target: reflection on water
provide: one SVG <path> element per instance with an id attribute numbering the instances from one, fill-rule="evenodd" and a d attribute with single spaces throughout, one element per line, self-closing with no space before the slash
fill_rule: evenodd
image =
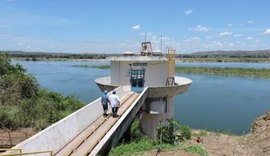
<path id="1" fill-rule="evenodd" d="M 258 116 L 270 109 L 270 79 L 238 77 L 216 76 L 193 74 L 176 74 L 180 76 L 188 77 L 194 81 L 186 93 L 176 96 L 174 100 L 175 110 L 175 118 L 181 123 L 186 124 L 194 128 L 199 128 L 217 130 L 228 130 L 241 135 L 244 132 L 248 132 L 251 122 Z M 94 80 L 100 77 L 110 75 L 110 70 L 106 69 L 85 68 L 71 67 L 73 65 L 108 65 L 108 62 L 73 62 L 69 61 L 61 62 L 36 62 L 14 61 L 12 63 L 20 63 L 31 73 L 37 78 L 42 87 L 48 88 L 49 90 L 59 92 L 65 95 L 75 95 L 87 104 L 102 95 Z"/>

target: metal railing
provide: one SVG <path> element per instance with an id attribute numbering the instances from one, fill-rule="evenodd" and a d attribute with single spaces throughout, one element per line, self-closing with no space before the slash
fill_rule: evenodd
<path id="1" fill-rule="evenodd" d="M 7 154 L 3 154 L 1 155 L 0 153 L 0 156 L 19 156 L 30 155 L 39 154 L 43 154 L 47 153 L 50 155 L 48 156 L 53 156 L 53 151 L 44 151 L 30 152 L 24 152 L 23 154 L 22 150 L 24 149 L 12 149 L 0 148 L 0 152 L 3 151 L 3 152 L 8 151 L 18 151 L 18 153 Z"/>

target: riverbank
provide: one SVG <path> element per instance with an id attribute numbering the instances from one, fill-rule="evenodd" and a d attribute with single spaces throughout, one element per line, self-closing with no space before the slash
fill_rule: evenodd
<path id="1" fill-rule="evenodd" d="M 28 57 L 30 58 L 26 57 L 28 58 L 24 57 L 12 57 L 13 60 L 18 61 L 68 61 L 83 62 L 109 62 L 109 60 L 105 59 L 90 59 L 84 58 L 80 59 L 70 58 L 41 58 L 37 57 L 36 59 L 36 57 L 34 58 Z"/>
<path id="2" fill-rule="evenodd" d="M 246 68 L 231 68 L 207 67 L 175 67 L 175 69 L 176 73 L 180 73 L 199 74 L 220 75 L 225 76 L 238 76 L 251 77 L 266 78 L 270 78 L 270 69 L 264 69 Z M 111 67 L 108 65 L 72 65 L 72 67 L 89 68 L 105 69 L 109 69 Z"/>
<path id="3" fill-rule="evenodd" d="M 207 67 L 176 67 L 175 70 L 177 73 L 181 73 L 200 74 L 206 74 L 213 75 L 232 76 L 240 76 L 251 77 L 270 78 L 270 69 L 264 69 L 246 68 L 227 68 Z"/>
<path id="4" fill-rule="evenodd" d="M 216 57 L 218 58 L 212 57 L 208 57 L 210 58 L 180 58 L 176 59 L 176 62 L 270 62 L 270 58 L 263 58 L 247 57 L 237 57 L 233 58 L 225 57 Z"/>
<path id="5" fill-rule="evenodd" d="M 171 155 L 175 156 L 179 155 L 188 156 L 205 156 L 209 155 L 214 156 L 235 155 L 240 156 L 265 156 L 270 155 L 270 110 L 264 114 L 256 119 L 251 126 L 251 131 L 249 134 L 238 136 L 230 134 L 231 133 L 214 132 L 203 130 L 192 130 L 192 135 L 191 139 L 183 142 L 179 142 L 172 146 L 165 146 L 152 148 L 151 150 L 144 150 L 149 146 L 149 142 L 140 142 L 132 144 L 132 148 L 126 153 L 122 153 L 119 151 L 117 152 L 123 155 L 131 155 L 154 156 L 158 155 L 161 156 Z M 124 144 L 119 146 L 124 146 L 128 147 L 128 145 Z M 111 154 L 114 156 L 119 154 Z M 135 150 L 137 152 L 131 152 Z M 138 147 L 141 149 L 136 149 Z"/>

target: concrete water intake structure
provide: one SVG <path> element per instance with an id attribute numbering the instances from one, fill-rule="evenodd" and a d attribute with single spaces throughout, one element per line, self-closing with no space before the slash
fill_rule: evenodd
<path id="1" fill-rule="evenodd" d="M 66 156 L 64 155 L 104 155 L 108 153 L 110 149 L 116 145 L 124 133 L 130 129 L 130 124 L 135 117 L 140 112 L 140 126 L 143 132 L 151 137 L 155 137 L 155 128 L 160 123 L 165 123 L 168 119 L 173 118 L 174 111 L 172 102 L 175 95 L 184 93 L 192 82 L 189 78 L 175 76 L 175 51 L 169 47 L 168 52 L 164 57 L 159 53 L 152 52 L 152 47 L 150 42 L 143 42 L 141 46 L 141 52 L 137 55 L 129 53 L 128 55 L 109 57 L 108 59 L 111 63 L 111 75 L 106 77 L 99 78 L 95 81 L 101 91 L 107 90 L 110 91 L 115 90 L 121 101 L 118 113 L 119 117 L 115 118 L 109 116 L 103 118 L 103 111 L 100 98 L 90 103 L 84 107 L 61 120 L 26 140 L 15 146 L 14 149 L 22 149 L 22 153 L 31 153 L 34 155 L 41 155 L 34 152 L 50 151 L 52 155 Z M 11 151 L 2 154 L 12 154 Z M 48 156 L 48 153 L 43 154 Z"/>

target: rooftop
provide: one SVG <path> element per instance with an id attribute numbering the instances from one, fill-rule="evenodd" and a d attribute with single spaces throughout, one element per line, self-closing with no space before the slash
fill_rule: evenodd
<path id="1" fill-rule="evenodd" d="M 114 56 L 106 58 L 110 61 L 167 61 L 167 58 L 164 56 Z"/>

